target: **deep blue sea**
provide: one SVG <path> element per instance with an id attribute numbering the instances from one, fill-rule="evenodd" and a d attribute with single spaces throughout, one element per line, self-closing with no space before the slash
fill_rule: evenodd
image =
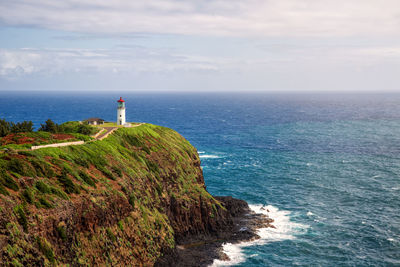
<path id="1" fill-rule="evenodd" d="M 128 121 L 153 123 L 175 129 L 190 141 L 199 150 L 208 192 L 217 195 L 229 195 L 249 201 L 253 209 L 265 212 L 276 221 L 277 229 L 265 229 L 260 232 L 262 239 L 256 242 L 237 245 L 227 244 L 223 247 L 232 260 L 227 263 L 239 266 L 400 266 L 400 94 L 349 94 L 329 93 L 321 94 L 303 93 L 235 94 L 231 93 L 211 94 L 187 94 L 81 93 L 28 93 L 0 92 L 0 117 L 12 121 L 32 120 L 37 128 L 48 118 L 60 123 L 71 120 L 81 120 L 91 117 L 99 117 L 110 121 L 116 119 L 116 101 L 121 96 L 126 100 Z M 215 266 L 223 264 L 215 261 Z"/>

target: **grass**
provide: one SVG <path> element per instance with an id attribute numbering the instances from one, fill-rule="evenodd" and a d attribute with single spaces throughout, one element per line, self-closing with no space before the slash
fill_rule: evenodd
<path id="1" fill-rule="evenodd" d="M 63 185 L 64 189 L 64 190 L 67 194 L 71 194 L 74 193 L 79 194 L 80 192 L 79 188 L 75 185 L 73 181 L 68 177 L 68 171 L 64 168 L 61 175 L 59 176 L 58 177 L 58 181 Z"/>
<path id="2" fill-rule="evenodd" d="M 46 194 L 50 194 L 51 193 L 51 189 L 48 185 L 41 181 L 37 181 L 35 184 L 36 189 L 37 189 L 42 193 Z"/>
<path id="3" fill-rule="evenodd" d="M 125 127 L 120 125 L 119 124 L 118 126 L 116 122 L 103 122 L 105 123 L 100 125 L 96 125 L 93 127 L 99 127 L 97 128 L 106 127 Z M 131 124 L 132 125 L 136 125 L 140 123 L 128 122 L 126 122 Z"/>
<path id="4" fill-rule="evenodd" d="M 93 139 L 89 136 L 84 134 L 74 132 L 70 133 L 66 133 L 54 134 L 47 132 L 28 132 L 22 133 L 11 134 L 5 137 L 0 138 L 0 148 L 2 149 L 6 148 L 17 149 L 28 149 L 34 146 L 50 144 L 68 142 L 83 140 L 84 141 L 89 141 Z M 65 139 L 59 139 L 60 134 L 63 135 Z M 92 128 L 95 130 L 97 128 Z"/>
<path id="5" fill-rule="evenodd" d="M 55 262 L 55 256 L 51 245 L 47 240 L 46 238 L 42 237 L 38 237 L 37 240 L 38 247 L 39 249 L 50 262 L 53 263 Z"/>
<path id="6" fill-rule="evenodd" d="M 67 235 L 65 226 L 63 225 L 58 225 L 56 229 L 58 234 L 60 238 L 64 241 L 67 239 Z"/>
<path id="7" fill-rule="evenodd" d="M 25 213 L 24 206 L 20 205 L 18 205 L 14 207 L 14 212 L 17 218 L 18 223 L 22 226 L 25 232 L 28 230 L 28 221 Z"/>
<path id="8" fill-rule="evenodd" d="M 43 149 L 0 154 L 0 198 L 8 200 L 14 208 L 10 221 L 14 220 L 23 231 L 38 229 L 32 225 L 55 223 L 53 237 L 40 237 L 30 244 L 39 247 L 40 254 L 53 263 L 58 263 L 89 262 L 93 255 L 83 255 L 99 250 L 110 255 L 110 259 L 114 259 L 124 249 L 130 252 L 132 263 L 138 263 L 146 257 L 143 262 L 152 264 L 161 252 L 161 247 L 174 245 L 173 231 L 168 218 L 163 212 L 166 198 L 173 198 L 185 208 L 195 204 L 201 198 L 211 206 L 215 201 L 196 180 L 201 174 L 195 148 L 175 131 L 163 127 L 146 124 L 139 127 L 120 128 L 107 138 L 100 141 L 90 142 L 83 145 Z M 79 216 L 85 222 L 95 206 L 102 210 L 94 216 L 107 216 L 101 219 L 107 222 L 99 232 L 88 231 L 83 234 L 68 222 L 68 237 L 66 225 L 61 225 L 50 216 L 58 213 L 62 207 L 74 207 L 79 200 L 88 200 L 89 204 Z M 68 259 L 59 254 L 56 258 L 55 252 L 65 251 L 65 241 L 74 242 L 71 246 L 77 254 Z M 128 210 L 121 215 L 121 206 Z M 35 240 L 30 232 L 28 240 Z M 72 220 L 72 215 L 65 220 Z M 121 204 L 129 202 L 129 206 Z"/>
<path id="9" fill-rule="evenodd" d="M 15 180 L 3 169 L 4 170 L 0 170 L 0 184 L 15 191 L 18 191 L 19 189 L 19 187 Z"/>
<path id="10" fill-rule="evenodd" d="M 25 189 L 21 194 L 22 197 L 27 203 L 32 204 L 34 201 L 34 197 L 31 189 L 29 188 L 27 189 Z"/>

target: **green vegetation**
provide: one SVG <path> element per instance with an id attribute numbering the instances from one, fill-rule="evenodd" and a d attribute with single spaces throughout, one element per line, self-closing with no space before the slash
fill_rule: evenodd
<path id="1" fill-rule="evenodd" d="M 40 197 L 39 200 L 39 204 L 41 204 L 37 206 L 42 207 L 43 207 L 47 209 L 55 207 L 52 204 L 43 197 Z"/>
<path id="2" fill-rule="evenodd" d="M 90 125 L 81 123 L 77 121 L 70 121 L 72 122 L 67 122 L 60 125 L 62 132 L 67 133 L 77 133 L 85 135 L 91 135 L 95 134 L 98 130 L 99 129 Z"/>
<path id="3" fill-rule="evenodd" d="M 59 176 L 58 177 L 58 181 L 63 185 L 64 189 L 65 192 L 69 194 L 74 193 L 79 194 L 80 192 L 79 188 L 75 185 L 73 181 L 68 177 L 68 170 L 65 168 L 64 168 L 61 175 Z"/>
<path id="4" fill-rule="evenodd" d="M 80 170 L 79 175 L 83 180 L 85 183 L 89 185 L 94 187 L 96 186 L 95 183 L 94 179 L 89 176 L 86 172 L 82 171 L 81 172 Z"/>
<path id="5" fill-rule="evenodd" d="M 30 132 L 34 131 L 33 130 L 33 123 L 30 121 L 25 121 L 16 123 L 12 122 L 8 122 L 3 119 L 0 119 L 0 137 L 6 136 L 7 135 L 11 133 Z"/>
<path id="6" fill-rule="evenodd" d="M 55 123 L 49 118 L 35 133 L 33 130 L 33 125 L 31 121 L 26 121 L 18 123 L 8 122 L 3 119 L 0 119 L 0 148 L 17 149 L 25 149 L 33 146 L 56 143 L 76 141 L 78 140 L 89 141 L 93 139 L 89 136 L 99 131 L 98 128 L 78 122 L 67 122 L 60 125 Z"/>
<path id="7" fill-rule="evenodd" d="M 28 204 L 32 204 L 34 201 L 34 197 L 31 189 L 26 189 L 21 193 L 22 197 Z"/>
<path id="8" fill-rule="evenodd" d="M 27 231 L 28 229 L 28 221 L 25 213 L 24 208 L 22 205 L 18 205 L 14 208 L 14 212 L 17 217 L 17 220 L 22 227 L 23 227 L 24 231 Z"/>
<path id="9" fill-rule="evenodd" d="M 38 245 L 39 249 L 50 262 L 53 263 L 55 260 L 55 256 L 51 245 L 47 240 L 46 238 L 38 237 L 37 240 Z"/>
<path id="10" fill-rule="evenodd" d="M 51 193 L 51 189 L 48 185 L 41 181 L 37 181 L 35 184 L 35 187 L 41 192 L 45 194 L 49 194 Z"/>
<path id="11" fill-rule="evenodd" d="M 11 189 L 15 191 L 18 191 L 19 187 L 17 183 L 15 182 L 14 178 L 13 178 L 8 174 L 7 174 L 5 170 L 0 169 L 0 184 L 4 185 L 6 187 Z"/>
<path id="12" fill-rule="evenodd" d="M 61 224 L 58 225 L 56 229 L 57 229 L 57 232 L 62 240 L 65 241 L 67 239 L 67 235 L 65 225 L 61 223 Z"/>
<path id="13" fill-rule="evenodd" d="M 49 119 L 44 123 L 46 124 L 41 124 L 41 128 L 40 126 L 39 131 L 49 132 L 53 133 L 57 133 L 62 131 L 61 127 L 57 124 L 55 123 L 50 119 Z"/>
<path id="14" fill-rule="evenodd" d="M 186 212 L 203 201 L 214 214 L 220 207 L 218 202 L 212 198 L 204 188 L 196 149 L 176 132 L 168 128 L 147 124 L 138 127 L 128 128 L 120 128 L 107 138 L 100 141 L 88 142 L 83 145 L 41 149 L 30 151 L 6 151 L 0 154 L 0 204 L 0 218 L 10 223 L 7 237 L 8 251 L 0 251 L 0 260 L 8 264 L 39 265 L 53 264 L 66 265 L 112 265 L 112 261 L 119 257 L 126 259 L 133 265 L 152 265 L 161 254 L 162 248 L 174 246 L 174 232 L 171 221 L 167 216 L 166 203 L 175 202 Z M 72 135 L 76 136 L 80 126 L 79 122 L 69 122 L 56 126 Z M 41 132 L 28 133 L 49 139 L 52 134 L 52 123 L 48 121 Z M 1 228 L 0 224 L 0 231 L 7 232 Z"/>

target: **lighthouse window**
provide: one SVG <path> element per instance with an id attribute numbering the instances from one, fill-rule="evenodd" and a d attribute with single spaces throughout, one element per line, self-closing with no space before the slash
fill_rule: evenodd
<path id="1" fill-rule="evenodd" d="M 122 115 L 119 116 L 122 117 Z"/>

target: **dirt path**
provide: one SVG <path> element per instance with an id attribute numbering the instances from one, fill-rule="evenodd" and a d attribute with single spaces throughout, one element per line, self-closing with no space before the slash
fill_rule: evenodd
<path id="1" fill-rule="evenodd" d="M 33 146 L 29 149 L 25 149 L 15 150 L 17 151 L 32 150 L 49 147 L 57 147 L 73 145 L 80 145 L 85 143 L 82 141 L 74 141 L 76 142 L 72 142 L 60 143 L 52 144 L 37 146 Z M 102 127 L 98 135 L 95 135 L 94 138 L 96 140 L 101 140 L 107 137 L 113 132 L 119 128 L 120 127 Z M 130 126 L 131 128 L 140 126 L 145 123 L 141 123 L 134 125 Z M 0 153 L 4 153 L 4 151 L 0 151 Z"/>
<path id="2" fill-rule="evenodd" d="M 98 140 L 101 140 L 105 138 L 115 130 L 119 128 L 117 127 L 103 127 L 103 129 L 107 130 L 105 131 L 99 135 L 94 139 Z"/>
<path id="3" fill-rule="evenodd" d="M 94 138 L 97 140 L 101 140 L 105 138 L 117 129 L 119 128 L 117 127 L 101 127 L 106 130 L 104 131 L 106 132 L 103 132 L 96 137 Z M 140 123 L 135 125 L 130 126 L 130 128 L 135 127 L 141 126 L 144 123 Z"/>

